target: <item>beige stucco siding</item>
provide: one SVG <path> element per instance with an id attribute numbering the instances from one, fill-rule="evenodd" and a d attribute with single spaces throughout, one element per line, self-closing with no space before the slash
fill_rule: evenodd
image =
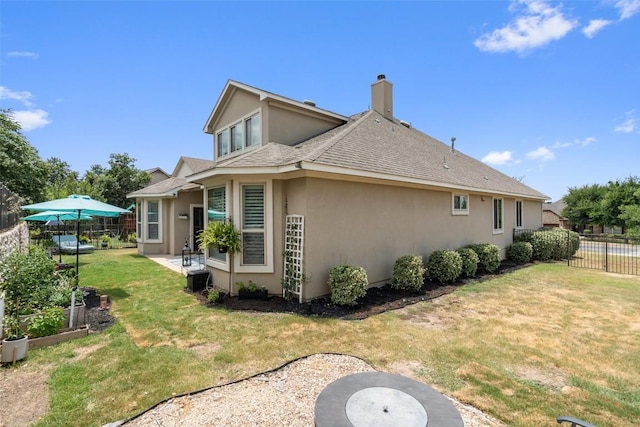
<path id="1" fill-rule="evenodd" d="M 311 116 L 303 114 L 286 109 L 280 108 L 276 105 L 270 104 L 268 110 L 268 141 L 287 145 L 291 145 L 307 139 L 311 136 L 314 136 L 325 132 L 337 126 L 342 122 L 332 121 L 328 121 L 319 116 Z"/>
<path id="2" fill-rule="evenodd" d="M 214 128 L 216 132 L 221 129 L 237 123 L 241 118 L 245 117 L 254 112 L 261 106 L 261 103 L 258 96 L 242 90 L 237 90 L 226 106 L 223 112 L 214 124 Z"/>
<path id="3" fill-rule="evenodd" d="M 455 249 L 470 243 L 492 243 L 497 245 L 503 253 L 511 242 L 515 213 L 515 199 L 505 199 L 504 233 L 494 234 L 492 227 L 492 198 L 487 196 L 470 195 L 470 215 L 451 215 L 451 192 L 327 180 L 311 178 L 288 188 L 287 199 L 290 213 L 300 213 L 305 215 L 305 268 L 312 281 L 304 298 L 312 298 L 328 293 L 327 281 L 330 268 L 339 264 L 351 264 L 365 267 L 371 284 L 383 284 L 391 278 L 394 261 L 404 254 L 419 254 L 426 258 L 435 249 Z M 294 211 L 297 207 L 294 188 L 298 188 L 298 193 L 306 193 L 306 207 L 300 207 L 300 212 Z M 533 210 L 526 217 L 535 217 L 533 206 L 525 205 L 525 209 Z"/>

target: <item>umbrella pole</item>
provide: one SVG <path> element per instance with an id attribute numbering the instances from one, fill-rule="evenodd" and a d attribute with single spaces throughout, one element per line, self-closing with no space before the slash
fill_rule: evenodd
<path id="1" fill-rule="evenodd" d="M 76 286 L 78 286 L 79 282 L 79 252 L 80 230 L 80 221 L 81 209 L 78 209 L 77 224 L 76 230 L 77 232 L 76 241 L 77 245 L 76 252 Z"/>
<path id="2" fill-rule="evenodd" d="M 60 215 L 58 215 L 57 218 L 58 237 L 58 242 L 59 260 L 59 264 L 62 264 L 61 252 L 60 247 L 60 235 Z"/>

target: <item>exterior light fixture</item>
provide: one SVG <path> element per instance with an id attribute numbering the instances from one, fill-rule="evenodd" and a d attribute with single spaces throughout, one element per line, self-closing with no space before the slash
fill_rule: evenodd
<path id="1" fill-rule="evenodd" d="M 182 250 L 182 265 L 183 267 L 187 267 L 192 265 L 191 256 L 191 249 L 189 246 L 187 241 L 185 241 L 185 244 Z"/>

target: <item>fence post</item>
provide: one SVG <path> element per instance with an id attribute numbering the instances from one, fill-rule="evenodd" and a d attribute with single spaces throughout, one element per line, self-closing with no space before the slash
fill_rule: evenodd
<path id="1" fill-rule="evenodd" d="M 608 240 L 605 236 L 605 271 L 608 272 Z"/>
<path id="2" fill-rule="evenodd" d="M 3 290 L 1 295 L 0 293 L 0 337 L 3 336 L 4 326 L 4 316 L 5 300 L 6 290 Z"/>

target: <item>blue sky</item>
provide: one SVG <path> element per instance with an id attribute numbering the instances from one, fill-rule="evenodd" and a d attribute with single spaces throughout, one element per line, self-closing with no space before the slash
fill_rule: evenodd
<path id="1" fill-rule="evenodd" d="M 570 188 L 640 175 L 640 0 L 567 1 L 563 2 L 533 0 L 511 1 L 321 2 L 113 1 L 3 1 L 0 6 L 0 107 L 12 109 L 24 133 L 43 158 L 60 157 L 81 174 L 93 164 L 107 165 L 110 153 L 129 153 L 141 170 L 158 166 L 171 173 L 181 155 L 212 159 L 212 138 L 201 131 L 228 78 L 297 100 L 313 100 L 318 106 L 347 116 L 370 108 L 370 86 L 381 73 L 394 84 L 394 115 L 447 144 L 455 135 L 456 149 L 481 160 L 557 200 Z"/>

